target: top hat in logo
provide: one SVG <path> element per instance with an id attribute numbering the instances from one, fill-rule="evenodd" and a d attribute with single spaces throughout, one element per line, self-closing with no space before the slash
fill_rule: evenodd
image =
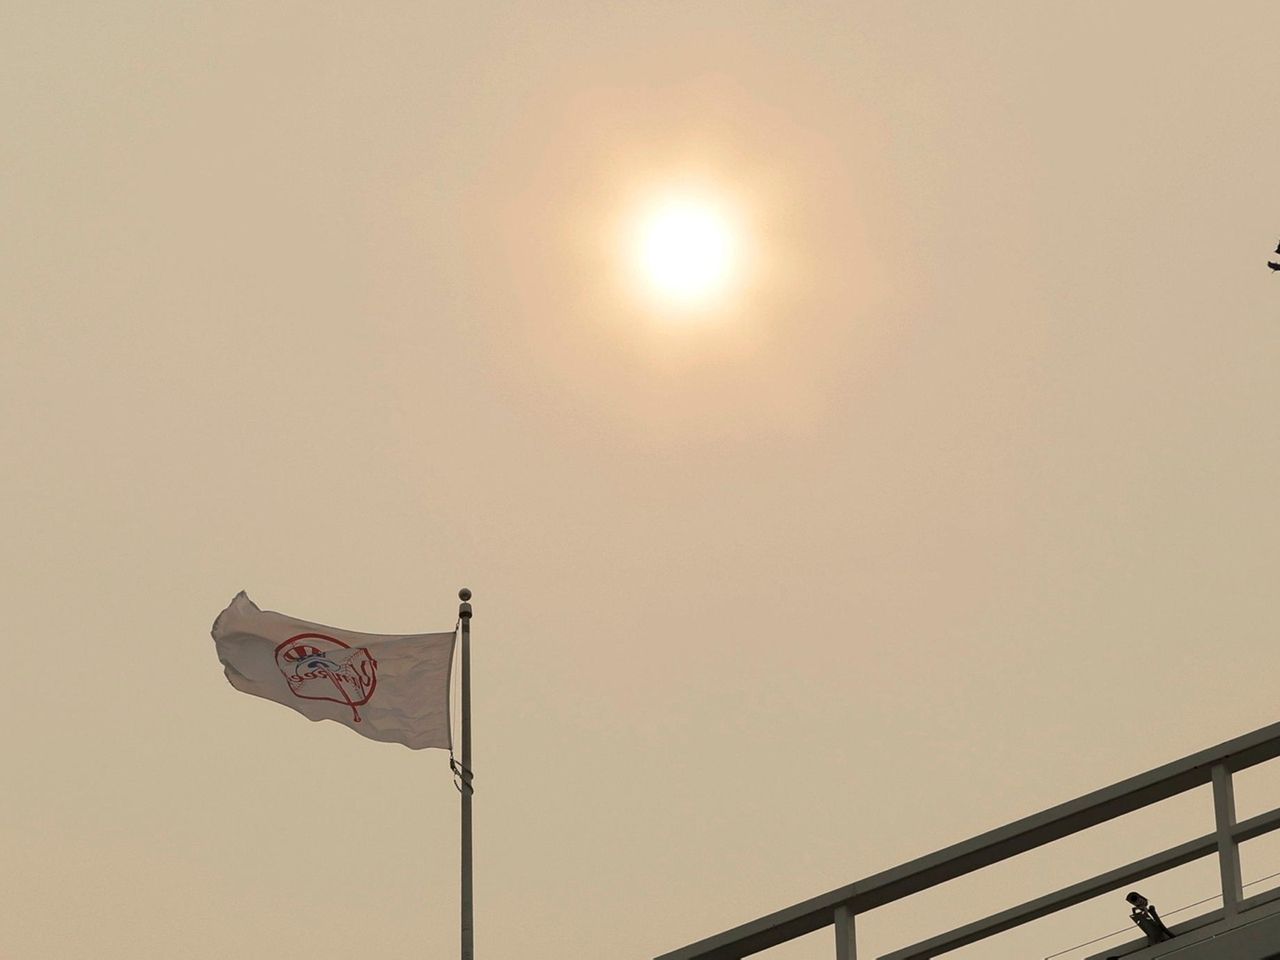
<path id="1" fill-rule="evenodd" d="M 317 633 L 304 633 L 292 637 L 277 646 L 275 652 L 276 662 L 294 695 L 305 699 L 326 700 L 346 705 L 352 710 L 354 722 L 362 721 L 356 707 L 367 704 L 376 686 L 376 662 L 365 648 L 353 648 L 338 639 Z"/>

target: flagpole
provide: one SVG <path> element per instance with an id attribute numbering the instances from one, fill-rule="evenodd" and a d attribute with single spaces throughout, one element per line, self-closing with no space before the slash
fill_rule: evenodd
<path id="1" fill-rule="evenodd" d="M 470 651 L 471 591 L 464 587 L 459 592 L 459 618 L 461 625 L 461 817 L 461 960 L 474 960 L 472 829 L 472 781 L 471 754 Z"/>

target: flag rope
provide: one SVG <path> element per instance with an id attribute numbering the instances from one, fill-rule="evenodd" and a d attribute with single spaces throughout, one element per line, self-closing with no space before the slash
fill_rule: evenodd
<path id="1" fill-rule="evenodd" d="M 450 768 L 453 774 L 454 784 L 459 793 L 463 793 L 464 787 L 468 793 L 474 794 L 474 789 L 472 785 L 474 778 L 473 772 L 458 762 L 451 750 L 449 760 Z"/>
<path id="2" fill-rule="evenodd" d="M 469 788 L 469 781 L 475 778 L 458 760 L 454 745 L 449 748 L 449 764 L 455 788 L 461 794 L 466 783 Z M 461 705 L 459 696 L 450 696 L 450 720 L 451 740 L 460 735 L 461 723 Z M 460 691 L 460 656 L 453 657 L 451 685 L 453 690 Z M 461 630 L 462 622 L 460 616 L 455 623 L 455 634 Z"/>

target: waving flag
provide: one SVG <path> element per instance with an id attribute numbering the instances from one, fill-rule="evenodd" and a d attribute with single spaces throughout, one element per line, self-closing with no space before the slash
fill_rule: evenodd
<path id="1" fill-rule="evenodd" d="M 212 635 L 229 683 L 238 690 L 289 706 L 313 721 L 332 719 L 371 739 L 399 743 L 414 749 L 452 747 L 449 717 L 449 690 L 455 634 L 377 635 L 337 629 L 261 610 L 241 591 L 213 623 Z"/>

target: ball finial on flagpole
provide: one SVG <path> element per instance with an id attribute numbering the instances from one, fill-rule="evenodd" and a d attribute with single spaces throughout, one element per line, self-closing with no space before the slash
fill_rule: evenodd
<path id="1" fill-rule="evenodd" d="M 459 616 L 463 618 L 470 618 L 472 614 L 471 606 L 468 601 L 471 599 L 472 593 L 469 588 L 464 587 L 459 590 L 458 595 L 461 602 L 459 610 Z"/>

